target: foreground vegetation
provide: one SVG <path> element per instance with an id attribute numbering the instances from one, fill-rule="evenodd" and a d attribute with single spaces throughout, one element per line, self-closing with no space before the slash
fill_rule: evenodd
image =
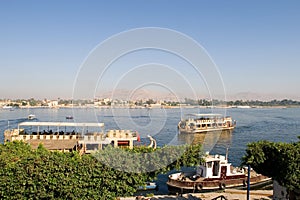
<path id="1" fill-rule="evenodd" d="M 0 144 L 0 199 L 114 199 L 119 196 L 129 196 L 136 192 L 137 187 L 142 185 L 148 180 L 155 178 L 158 173 L 167 171 L 182 166 L 194 166 L 198 164 L 201 150 L 201 145 L 192 146 L 173 147 L 163 147 L 156 150 L 145 147 L 138 147 L 131 150 L 125 150 L 109 148 L 95 155 L 84 155 L 80 156 L 77 152 L 64 153 L 58 152 L 51 152 L 40 146 L 35 150 L 31 149 L 30 145 L 20 142 Z M 114 161 L 118 160 L 127 170 L 119 171 L 118 168 L 112 168 L 102 163 L 110 157 Z M 141 156 L 134 157 L 135 163 L 130 160 L 126 163 L 124 153 L 131 155 L 137 154 Z M 153 167 L 160 163 L 169 163 L 165 166 Z M 146 161 L 147 165 L 143 165 Z M 133 172 L 133 169 L 138 171 Z"/>
<path id="2" fill-rule="evenodd" d="M 249 143 L 243 160 L 244 164 L 250 164 L 253 169 L 257 172 L 265 175 L 271 177 L 285 187 L 290 191 L 300 190 L 300 141 L 293 143 L 285 143 L 279 142 L 279 143 L 264 141 Z"/>

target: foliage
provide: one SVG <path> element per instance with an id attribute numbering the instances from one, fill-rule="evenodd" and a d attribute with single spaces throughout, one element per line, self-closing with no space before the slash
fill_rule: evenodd
<path id="1" fill-rule="evenodd" d="M 155 104 L 156 102 L 152 99 L 148 99 L 145 103 L 149 105 L 151 104 Z"/>
<path id="2" fill-rule="evenodd" d="M 300 142 L 292 143 L 277 143 L 265 141 L 260 141 L 258 142 L 254 142 L 249 144 L 246 150 L 246 154 L 243 158 L 244 164 L 250 164 L 253 169 L 259 173 L 263 174 L 272 178 L 277 181 L 282 185 L 286 187 L 290 190 L 300 189 Z"/>
<path id="3" fill-rule="evenodd" d="M 229 106 L 291 106 L 289 107 L 295 106 L 299 106 L 300 104 L 300 102 L 298 101 L 285 99 L 281 100 L 262 101 L 256 100 L 242 100 L 230 101 L 226 101 L 214 99 L 207 100 L 205 99 L 201 99 L 197 100 L 185 98 L 184 103 L 190 105 L 210 106 L 226 105 Z"/>
<path id="4" fill-rule="evenodd" d="M 173 169 L 178 169 L 182 166 L 193 166 L 197 165 L 201 161 L 199 157 L 202 157 L 201 150 L 201 145 L 195 145 L 191 146 L 165 146 L 161 148 L 155 149 L 142 146 L 136 147 L 132 149 L 126 149 L 126 151 L 116 148 L 108 147 L 102 151 L 99 151 L 94 155 L 100 162 L 113 167 L 118 170 L 127 172 L 132 173 L 140 173 L 144 175 L 145 180 L 151 180 L 155 179 L 158 174 L 167 172 Z"/>
<path id="5" fill-rule="evenodd" d="M 160 169 L 151 172 L 139 173 L 131 173 L 117 170 L 99 161 L 95 155 L 84 155 L 80 156 L 77 152 L 61 153 L 63 152 L 50 152 L 41 145 L 35 150 L 31 149 L 30 145 L 20 142 L 12 142 L 0 145 L 0 199 L 114 199 L 119 196 L 128 196 L 133 194 L 138 186 L 142 185 L 150 178 L 154 178 L 160 172 L 184 165 L 190 166 L 197 164 L 199 156 L 200 146 L 180 147 L 185 149 L 179 157 L 174 159 L 172 163 Z M 102 152 L 113 152 L 117 155 L 109 156 L 121 160 L 121 158 L 116 156 L 126 153 L 139 154 L 149 156 L 159 163 L 163 160 L 167 160 L 170 152 L 175 149 L 168 147 L 159 148 L 155 150 L 145 147 L 138 147 L 131 150 L 124 151 L 120 149 L 114 149 L 109 147 Z M 134 163 L 130 163 L 125 159 L 122 160 L 128 169 L 133 166 L 143 169 L 142 165 L 138 166 Z M 158 154 L 160 158 L 153 156 L 155 152 L 162 152 Z M 149 164 L 154 164 L 154 162 L 149 162 Z M 179 147 L 174 148 L 179 150 Z"/>

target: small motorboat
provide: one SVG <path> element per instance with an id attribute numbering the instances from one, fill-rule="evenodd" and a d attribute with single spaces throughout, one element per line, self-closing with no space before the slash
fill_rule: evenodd
<path id="1" fill-rule="evenodd" d="M 31 115 L 28 115 L 28 119 L 31 120 L 37 119 L 35 118 L 37 117 L 33 114 L 29 114 Z"/>
<path id="2" fill-rule="evenodd" d="M 139 185 L 138 190 L 157 190 L 158 187 L 155 182 L 146 182 L 146 184 L 142 186 L 140 186 Z"/>
<path id="3" fill-rule="evenodd" d="M 247 181 L 248 177 L 247 169 L 234 168 L 228 161 L 227 156 L 217 155 L 211 155 L 207 154 L 204 158 L 204 162 L 200 164 L 195 171 L 187 172 L 179 172 L 169 175 L 167 184 L 170 191 L 180 191 L 181 193 L 188 192 L 201 192 L 207 190 L 216 190 L 228 188 L 239 188 L 243 189 L 247 188 Z M 254 188 L 255 187 L 259 188 L 260 186 L 264 186 L 272 183 L 272 179 L 261 174 L 257 174 L 255 171 L 251 170 L 250 173 L 250 187 Z"/>

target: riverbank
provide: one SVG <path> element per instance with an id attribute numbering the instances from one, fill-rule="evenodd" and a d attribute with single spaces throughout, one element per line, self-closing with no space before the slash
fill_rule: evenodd
<path id="1" fill-rule="evenodd" d="M 296 108 L 300 108 L 300 106 L 296 105 L 288 106 L 241 106 L 194 106 L 190 105 L 172 106 L 147 107 L 141 106 L 125 106 L 127 105 L 121 106 L 104 106 L 84 105 L 60 105 L 55 107 L 43 106 L 21 106 L 8 108 L 2 107 L 0 107 L 0 110 L 9 110 L 11 111 L 15 109 L 65 109 L 74 109 L 78 108 L 93 109 L 149 109 L 179 109 L 186 108 L 190 109 L 194 108 L 199 109 L 213 109 L 211 108 L 218 109 L 266 109 L 271 108 L 269 109 L 275 108 L 279 109 Z"/>
<path id="2" fill-rule="evenodd" d="M 219 199 L 238 200 L 247 199 L 247 190 L 227 189 L 223 191 L 210 192 L 204 193 L 182 194 L 184 195 L 156 195 L 152 197 L 145 197 L 141 196 L 135 197 L 122 197 L 118 199 L 121 200 L 206 200 Z M 254 191 L 250 191 L 250 200 L 255 200 L 260 199 L 267 200 L 271 200 L 273 196 L 273 190 L 252 190 Z"/>

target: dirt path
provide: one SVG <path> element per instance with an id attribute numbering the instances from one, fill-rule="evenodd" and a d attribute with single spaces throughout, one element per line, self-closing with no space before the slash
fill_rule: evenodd
<path id="1" fill-rule="evenodd" d="M 245 190 L 227 189 L 223 192 L 213 192 L 203 193 L 185 194 L 181 196 L 160 195 L 155 196 L 151 197 L 123 197 L 119 199 L 122 200 L 211 200 L 215 198 L 218 198 L 215 200 L 225 200 L 223 199 L 225 198 L 228 200 L 246 200 L 247 198 L 247 191 Z M 250 191 L 250 199 L 253 200 L 272 200 L 273 192 L 273 190 L 252 190 L 254 191 Z M 220 198 L 223 196 L 224 198 Z"/>

